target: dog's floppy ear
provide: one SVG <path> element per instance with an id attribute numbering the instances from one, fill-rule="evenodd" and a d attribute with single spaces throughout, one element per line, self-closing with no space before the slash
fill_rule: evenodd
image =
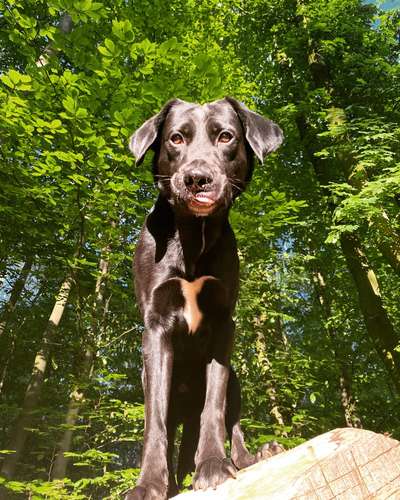
<path id="1" fill-rule="evenodd" d="M 225 97 L 225 100 L 229 102 L 236 112 L 245 130 L 245 136 L 247 141 L 259 160 L 260 160 L 262 164 L 266 156 L 277 149 L 281 144 L 283 140 L 283 133 L 279 126 L 272 121 L 264 118 L 251 110 L 235 99 L 230 97 Z"/>
<path id="2" fill-rule="evenodd" d="M 169 111 L 174 105 L 181 101 L 178 99 L 173 99 L 166 103 L 159 113 L 158 113 L 149 119 L 138 129 L 132 135 L 129 142 L 129 147 L 136 158 L 136 165 L 140 165 L 142 162 L 147 151 L 155 142 L 162 128 L 162 126 Z"/>

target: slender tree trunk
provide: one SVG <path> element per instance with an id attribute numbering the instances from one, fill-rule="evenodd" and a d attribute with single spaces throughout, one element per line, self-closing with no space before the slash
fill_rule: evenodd
<path id="1" fill-rule="evenodd" d="M 345 421 L 347 427 L 351 427 L 362 428 L 361 421 L 356 412 L 355 402 L 352 394 L 350 369 L 346 354 L 341 346 L 341 342 L 336 330 L 329 322 L 332 316 L 332 306 L 331 301 L 327 292 L 325 279 L 322 273 L 318 270 L 313 270 L 313 276 L 314 288 L 324 315 L 325 323 L 325 328 L 332 345 L 336 364 L 338 368 L 339 376 L 340 401 Z"/>
<path id="2" fill-rule="evenodd" d="M 369 337 L 378 353 L 392 377 L 392 380 L 398 391 L 400 391 L 400 353 L 396 348 L 398 349 L 400 342 L 400 338 L 395 332 L 393 327 L 383 306 L 378 282 L 375 274 L 370 266 L 361 246 L 356 234 L 352 233 L 342 233 L 341 240 L 341 246 L 349 269 L 352 275 L 358 294 L 360 307 Z"/>
<path id="3" fill-rule="evenodd" d="M 1 370 L 0 381 L 0 395 L 2 394 L 4 385 L 6 379 L 9 366 L 14 354 L 16 340 L 14 335 L 11 340 L 11 345 L 10 343 L 7 347 L 7 356 L 4 362 Z"/>
<path id="4" fill-rule="evenodd" d="M 345 422 L 347 427 L 362 428 L 362 423 L 358 415 L 357 416 L 355 401 L 352 394 L 351 383 L 351 376 L 348 370 L 348 366 L 345 364 L 341 364 L 341 372 L 339 381 L 341 405 L 344 413 Z"/>
<path id="5" fill-rule="evenodd" d="M 2 312 L 0 316 L 0 336 L 4 333 L 6 326 L 14 311 L 19 298 L 25 286 L 26 281 L 29 274 L 31 270 L 33 263 L 32 256 L 26 260 L 22 269 L 18 277 L 15 281 L 13 285 L 12 289 L 10 293 L 9 299 L 5 305 Z"/>
<path id="6" fill-rule="evenodd" d="M 271 364 L 267 355 L 265 337 L 263 333 L 259 330 L 257 333 L 256 347 L 258 360 L 263 374 L 265 375 L 267 388 L 266 390 L 269 400 L 271 407 L 270 413 L 273 417 L 276 423 L 284 428 L 285 424 L 282 414 L 280 410 L 277 396 L 277 392 L 271 373 Z M 285 436 L 286 434 L 284 431 L 283 433 Z"/>
<path id="7" fill-rule="evenodd" d="M 282 320 L 280 316 L 276 316 L 273 329 L 276 337 L 282 344 L 283 346 L 285 351 L 287 351 L 289 344 L 289 342 L 283 326 Z"/>
<path id="8" fill-rule="evenodd" d="M 70 451 L 71 447 L 74 429 L 78 418 L 81 405 L 84 399 L 83 391 L 76 387 L 71 394 L 64 424 L 64 432 L 58 444 L 58 449 L 56 457 L 50 473 L 51 480 L 65 478 L 68 462 L 68 458 L 64 454 Z M 82 369 L 83 372 L 81 378 L 85 378 L 89 379 L 92 371 L 94 359 L 94 349 L 88 348 L 85 353 L 85 358 Z"/>
<path id="9" fill-rule="evenodd" d="M 95 294 L 91 314 L 91 330 L 86 347 L 84 360 L 79 379 L 81 385 L 85 385 L 91 379 L 95 357 L 95 347 L 99 332 L 101 319 L 101 312 L 104 308 L 104 286 L 109 270 L 110 264 L 107 258 L 100 258 L 99 269 L 99 274 L 96 281 L 95 290 Z M 65 421 L 65 430 L 61 439 L 59 442 L 57 454 L 53 465 L 51 469 L 50 476 L 52 480 L 65 478 L 68 464 L 68 458 L 64 454 L 70 451 L 71 447 L 74 429 L 84 397 L 83 391 L 77 386 L 73 391 L 71 395 Z M 110 248 L 108 247 L 102 251 L 108 255 Z"/>
<path id="10" fill-rule="evenodd" d="M 14 475 L 16 466 L 23 451 L 28 434 L 27 428 L 31 427 L 32 419 L 32 412 L 37 408 L 43 384 L 46 367 L 49 360 L 50 348 L 51 341 L 62 318 L 72 285 L 72 278 L 70 274 L 61 285 L 56 301 L 48 321 L 47 327 L 43 336 L 41 346 L 35 357 L 33 368 L 30 381 L 26 390 L 22 409 L 13 429 L 12 436 L 8 449 L 15 450 L 13 454 L 7 455 L 3 463 L 1 474 L 9 479 Z"/>

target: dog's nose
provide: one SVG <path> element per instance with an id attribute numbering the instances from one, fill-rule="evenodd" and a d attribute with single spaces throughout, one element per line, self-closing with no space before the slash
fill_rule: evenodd
<path id="1" fill-rule="evenodd" d="M 212 176 L 208 173 L 201 171 L 192 171 L 189 173 L 185 174 L 184 178 L 184 182 L 187 189 L 194 191 L 199 191 L 207 189 L 208 185 L 212 184 L 213 180 Z"/>

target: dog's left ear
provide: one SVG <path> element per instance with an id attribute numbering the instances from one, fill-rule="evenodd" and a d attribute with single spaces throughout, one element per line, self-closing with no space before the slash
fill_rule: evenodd
<path id="1" fill-rule="evenodd" d="M 236 112 L 245 130 L 245 136 L 247 141 L 259 160 L 260 160 L 262 164 L 266 156 L 277 149 L 281 144 L 283 140 L 283 133 L 279 126 L 272 121 L 264 118 L 251 110 L 235 99 L 230 97 L 225 97 L 225 100 L 230 103 Z"/>
<path id="2" fill-rule="evenodd" d="M 170 109 L 176 104 L 181 101 L 178 99 L 173 99 L 166 103 L 159 113 L 158 113 L 149 119 L 138 129 L 132 135 L 129 142 L 129 147 L 136 158 L 136 165 L 140 165 L 142 162 L 146 153 L 156 141 L 157 138 L 161 130 L 166 117 Z"/>

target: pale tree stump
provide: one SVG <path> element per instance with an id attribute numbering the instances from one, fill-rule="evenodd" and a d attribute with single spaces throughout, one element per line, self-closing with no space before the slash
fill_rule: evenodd
<path id="1" fill-rule="evenodd" d="M 282 500 L 332 500 L 385 499 L 400 500 L 400 442 L 380 434 L 360 429 L 345 428 L 334 430 L 310 440 L 295 448 L 268 459 L 239 472 L 236 479 L 230 479 L 214 490 L 183 493 L 173 498 L 181 500 L 251 500 L 255 499 Z"/>

